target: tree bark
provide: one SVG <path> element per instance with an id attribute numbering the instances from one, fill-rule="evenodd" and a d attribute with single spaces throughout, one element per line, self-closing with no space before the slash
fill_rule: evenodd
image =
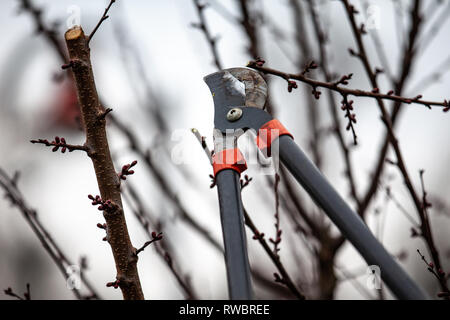
<path id="1" fill-rule="evenodd" d="M 70 63 L 76 84 L 78 99 L 81 110 L 83 127 L 86 134 L 86 142 L 87 152 L 92 161 L 96 175 L 102 201 L 111 200 L 111 208 L 103 211 L 107 227 L 107 239 L 111 247 L 115 262 L 117 273 L 116 279 L 125 300 L 143 300 L 144 298 L 139 278 L 137 267 L 138 258 L 129 236 L 123 210 L 120 189 L 120 181 L 114 167 L 109 149 L 106 131 L 105 111 L 99 100 L 95 84 L 90 57 L 90 50 L 88 44 L 88 38 L 84 33 L 81 27 L 76 26 L 66 32 L 65 37 L 70 59 Z"/>

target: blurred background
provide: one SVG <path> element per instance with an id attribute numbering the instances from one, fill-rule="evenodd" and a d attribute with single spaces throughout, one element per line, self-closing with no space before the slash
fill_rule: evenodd
<path id="1" fill-rule="evenodd" d="M 149 237 L 149 231 L 162 231 L 165 239 L 141 253 L 138 266 L 146 299 L 227 299 L 227 290 L 221 231 L 216 189 L 210 189 L 212 168 L 191 128 L 197 128 L 212 148 L 213 102 L 202 77 L 218 70 L 208 41 L 198 23 L 205 19 L 208 32 L 214 39 L 222 68 L 244 66 L 258 55 L 272 68 L 297 74 L 312 59 L 320 66 L 308 76 L 325 80 L 321 47 L 326 50 L 328 75 L 335 80 L 344 74 L 353 73 L 349 88 L 372 90 L 360 60 L 348 53 L 356 45 L 342 1 L 270 0 L 211 0 L 207 1 L 173 0 L 161 1 L 117 0 L 91 44 L 92 62 L 99 96 L 123 127 L 111 120 L 108 126 L 109 142 L 117 170 L 124 164 L 138 159 L 137 172 L 124 183 L 125 213 L 133 246 L 140 247 Z M 94 28 L 109 1 L 30 1 L 9 0 L 0 2 L 0 28 L 3 32 L 0 50 L 0 168 L 10 176 L 20 172 L 17 185 L 29 207 L 35 209 L 39 220 L 74 266 L 78 265 L 102 299 L 122 299 L 120 291 L 104 286 L 115 279 L 115 268 L 109 245 L 102 241 L 105 232 L 94 225 L 105 220 L 87 198 L 87 194 L 98 194 L 98 188 L 90 159 L 80 152 L 62 154 L 30 143 L 30 139 L 64 136 L 69 143 L 83 144 L 85 134 L 80 130 L 78 104 L 71 79 L 60 68 L 64 62 L 45 32 L 39 32 L 38 19 L 54 33 L 64 48 L 63 37 L 65 31 L 78 15 L 86 34 Z M 297 142 L 316 163 L 339 192 L 356 209 L 357 204 L 350 191 L 341 145 L 335 135 L 332 108 L 337 110 L 344 145 L 349 151 L 357 194 L 362 197 L 370 184 L 386 133 L 375 99 L 355 98 L 357 146 L 353 146 L 352 133 L 348 131 L 338 95 L 330 97 L 324 89 L 319 100 L 313 99 L 310 87 L 303 84 L 289 94 L 285 80 L 268 76 L 272 111 L 294 135 Z M 350 244 L 345 242 L 328 257 L 330 245 L 316 238 L 296 209 L 294 197 L 328 236 L 337 238 L 339 233 L 311 202 L 305 192 L 282 174 L 280 190 L 280 216 L 282 235 L 280 258 L 293 281 L 309 299 L 393 299 L 388 289 L 372 290 L 367 287 L 366 264 Z M 423 169 L 428 199 L 434 205 L 429 211 L 432 230 L 444 271 L 450 271 L 448 184 L 449 179 L 448 116 L 442 109 L 411 104 L 402 106 L 395 129 L 411 179 L 420 192 L 419 170 Z M 19 210 L 5 198 L 0 203 L 0 287 L 22 292 L 30 282 L 32 299 L 74 299 L 74 293 L 67 288 L 64 276 L 44 249 Z M 420 222 L 399 170 L 387 163 L 379 180 L 377 191 L 365 212 L 365 222 L 413 278 L 433 296 L 442 289 L 417 253 L 417 248 L 431 261 L 423 238 L 411 236 L 414 223 Z M 366 24 L 367 34 L 363 37 L 372 66 L 385 70 L 378 77 L 380 91 L 391 90 L 405 67 L 403 63 L 412 24 L 411 13 L 415 1 L 373 0 L 351 0 L 358 11 L 357 22 Z M 425 100 L 442 101 L 448 97 L 450 43 L 446 31 L 450 29 L 448 1 L 421 0 L 419 10 L 423 19 L 416 36 L 415 55 L 401 93 L 405 98 L 423 94 Z M 252 165 L 246 173 L 253 179 L 241 194 L 247 211 L 267 240 L 275 234 L 273 175 L 264 175 Z M 249 253 L 257 299 L 292 299 L 296 297 L 285 286 L 273 280 L 276 268 L 251 231 L 247 229 Z M 312 13 L 316 14 L 325 38 L 318 42 Z M 34 15 L 23 3 L 42 10 L 40 15 Z M 243 22 L 249 21 L 256 31 L 253 37 Z M 386 157 L 395 161 L 395 155 L 389 149 Z M 79 291 L 89 295 L 84 283 Z M 198 3 L 210 5 L 199 10 Z M 12 298 L 2 294 L 0 299 Z"/>

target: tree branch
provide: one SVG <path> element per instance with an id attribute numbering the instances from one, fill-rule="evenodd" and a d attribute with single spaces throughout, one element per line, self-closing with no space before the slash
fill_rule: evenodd
<path id="1" fill-rule="evenodd" d="M 161 232 L 157 234 L 155 233 L 157 232 L 152 232 L 152 239 L 144 243 L 144 245 L 140 248 L 136 250 L 135 255 L 137 255 L 141 252 L 145 250 L 146 247 L 155 242 L 162 240 L 162 234 Z"/>
<path id="2" fill-rule="evenodd" d="M 61 138 L 57 136 L 56 136 L 54 140 L 50 142 L 46 139 L 30 140 L 31 143 L 36 144 L 43 144 L 46 146 L 53 146 L 52 151 L 55 152 L 59 150 L 60 147 L 62 151 L 60 152 L 65 153 L 67 149 L 69 152 L 73 152 L 74 150 L 78 150 L 87 152 L 89 155 L 89 149 L 87 146 L 83 145 L 75 145 L 67 144 L 65 140 L 65 138 Z"/>
<path id="3" fill-rule="evenodd" d="M 116 278 L 119 282 L 124 299 L 144 299 L 137 268 L 138 257 L 133 254 L 135 250 L 131 243 L 123 211 L 119 179 L 114 168 L 109 149 L 105 126 L 106 120 L 99 117 L 104 111 L 100 104 L 95 85 L 90 58 L 90 51 L 88 45 L 88 38 L 80 27 L 75 27 L 66 31 L 65 38 L 71 61 L 79 61 L 72 68 L 77 90 L 79 103 L 81 108 L 83 127 L 86 134 L 86 144 L 90 149 L 90 157 L 93 163 L 102 200 L 108 200 L 118 208 L 112 212 L 105 210 L 104 215 L 108 230 L 108 241 L 111 247 L 116 266 L 117 274 Z"/>
<path id="4" fill-rule="evenodd" d="M 202 31 L 210 47 L 212 55 L 213 55 L 214 63 L 219 70 L 223 69 L 222 68 L 222 64 L 220 60 L 217 48 L 217 37 L 213 37 L 210 32 L 209 28 L 207 27 L 206 20 L 204 12 L 208 4 L 201 4 L 199 0 L 193 0 L 195 6 L 197 11 L 198 17 L 200 22 L 190 24 L 194 27 Z"/>
<path id="5" fill-rule="evenodd" d="M 23 297 L 22 297 L 14 292 L 11 287 L 8 287 L 8 288 L 4 290 L 5 295 L 11 296 L 19 300 L 31 300 L 30 288 L 30 284 L 28 283 L 26 284 L 27 290 L 23 295 Z"/>
<path id="6" fill-rule="evenodd" d="M 350 154 L 351 152 L 344 138 L 344 134 L 341 130 L 341 125 L 332 91 L 328 91 L 328 98 L 329 108 L 334 124 L 334 133 L 338 141 L 338 143 L 342 151 L 344 159 L 346 176 L 350 187 L 350 193 L 359 208 L 360 200 L 357 191 L 357 187 L 354 175 L 354 169 Z M 320 24 L 319 18 L 313 4 L 313 0 L 308 0 L 307 2 L 314 29 L 314 33 L 319 47 L 320 63 L 321 69 L 327 82 L 332 82 L 332 77 L 328 63 L 329 59 L 326 50 L 325 45 L 328 38 Z"/>
<path id="7" fill-rule="evenodd" d="M 442 107 L 445 109 L 450 106 L 450 102 L 446 100 L 441 102 L 437 101 L 433 101 L 423 100 L 421 95 L 409 98 L 396 95 L 391 91 L 384 94 L 375 89 L 371 91 L 366 91 L 358 89 L 351 89 L 340 86 L 337 82 L 327 82 L 311 79 L 300 73 L 298 74 L 287 73 L 275 69 L 259 66 L 256 61 L 251 61 L 246 65 L 265 74 L 271 74 L 285 79 L 288 83 L 292 80 L 297 80 L 309 85 L 313 88 L 325 88 L 338 93 L 344 96 L 368 97 L 371 98 L 395 101 L 407 104 L 417 104 L 422 105 L 428 108 L 435 107 Z"/>
<path id="8" fill-rule="evenodd" d="M 87 38 L 87 46 L 89 46 L 89 44 L 96 32 L 99 28 L 103 22 L 109 18 L 109 16 L 107 15 L 111 7 L 115 2 L 117 0 L 110 0 L 110 2 L 108 6 L 105 9 L 104 13 L 97 24 L 93 30 Z"/>
<path id="9" fill-rule="evenodd" d="M 421 20 L 419 12 L 420 6 L 418 1 L 415 1 L 413 9 L 411 10 L 410 17 L 411 25 L 409 33 L 409 41 L 404 50 L 402 59 L 403 63 L 401 69 L 398 79 L 393 84 L 395 88 L 394 90 L 397 94 L 401 95 L 413 65 L 414 59 L 416 56 L 417 37 L 420 29 L 422 18 Z M 388 131 L 383 140 L 384 141 L 377 160 L 370 184 L 359 206 L 358 210 L 363 216 L 369 205 L 371 200 L 376 193 L 379 179 L 383 172 L 385 162 L 385 158 L 388 150 L 390 135 Z M 403 109 L 401 101 L 396 101 L 394 104 L 393 110 L 390 117 L 393 128 L 394 127 Z M 448 108 L 444 107 L 444 112 Z"/>

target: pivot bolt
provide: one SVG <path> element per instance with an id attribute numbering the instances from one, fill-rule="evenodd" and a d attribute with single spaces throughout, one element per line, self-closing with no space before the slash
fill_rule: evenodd
<path id="1" fill-rule="evenodd" d="M 240 119 L 242 115 L 242 109 L 238 108 L 232 108 L 227 114 L 227 120 L 231 122 L 232 122 L 236 121 Z"/>

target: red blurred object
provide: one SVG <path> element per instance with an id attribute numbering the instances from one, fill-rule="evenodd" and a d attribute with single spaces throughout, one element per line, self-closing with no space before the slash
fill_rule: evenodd
<path id="1" fill-rule="evenodd" d="M 57 90 L 58 90 L 52 103 L 50 109 L 50 117 L 51 121 L 50 123 L 50 127 L 54 127 L 61 128 L 69 130 L 78 130 L 80 126 L 80 108 L 78 102 L 75 84 L 72 79 L 65 78 L 61 83 Z"/>

